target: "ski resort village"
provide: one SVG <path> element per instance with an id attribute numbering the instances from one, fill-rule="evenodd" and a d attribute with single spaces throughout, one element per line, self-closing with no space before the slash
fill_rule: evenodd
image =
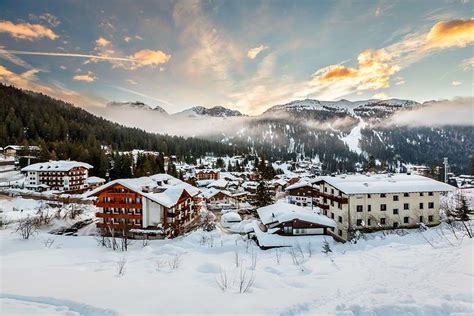
<path id="1" fill-rule="evenodd" d="M 0 0 L 0 316 L 103 316 L 194 315 L 373 316 L 474 316 L 474 0 L 361 1 L 341 0 L 172 0 L 68 1 Z"/>
<path id="2" fill-rule="evenodd" d="M 472 196 L 474 177 L 458 176 L 446 171 L 446 183 L 423 175 L 427 168 L 406 166 L 404 172 L 370 171 L 359 173 L 336 173 L 323 175 L 321 160 L 276 161 L 272 163 L 253 155 L 226 157 L 203 156 L 195 164 L 182 162 L 173 156 L 163 156 L 164 172 L 111 180 L 89 175 L 94 166 L 84 162 L 65 160 L 38 162 L 39 150 L 23 146 L 6 146 L 2 157 L 0 205 L 2 228 L 2 308 L 6 313 L 85 314 L 149 314 L 150 308 L 161 314 L 176 313 L 193 314 L 197 305 L 202 313 L 235 314 L 362 314 L 366 313 L 431 315 L 444 314 L 469 314 L 472 309 Z M 120 153 L 121 158 L 130 157 L 128 169 L 137 172 L 141 161 L 160 157 L 160 153 L 136 150 Z M 134 297 L 134 303 L 114 299 L 115 295 Z M 145 298 L 151 292 L 158 293 L 151 302 Z M 367 293 L 378 296 L 377 302 L 367 298 Z M 114 295 L 103 295 L 114 287 Z M 183 295 L 190 298 L 184 301 L 177 298 Z M 77 289 L 86 291 L 78 296 Z M 20 163 L 31 163 L 21 168 Z"/>

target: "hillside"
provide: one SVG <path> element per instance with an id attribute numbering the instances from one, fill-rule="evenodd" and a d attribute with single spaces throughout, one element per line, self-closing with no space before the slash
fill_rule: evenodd
<path id="1" fill-rule="evenodd" d="M 114 150 L 122 151 L 131 150 L 136 148 L 161 152 L 167 155 L 176 155 L 185 160 L 191 157 L 197 157 L 212 153 L 219 155 L 233 154 L 245 152 L 246 148 L 202 139 L 163 135 L 149 133 L 137 128 L 125 127 L 94 115 L 80 108 L 45 95 L 24 91 L 11 86 L 0 85 L 0 121 L 3 122 L 0 132 L 0 146 L 5 146 L 11 144 L 39 144 L 48 149 L 49 154 L 61 159 L 74 159 L 89 162 L 97 168 L 102 155 L 101 146 L 107 146 Z"/>

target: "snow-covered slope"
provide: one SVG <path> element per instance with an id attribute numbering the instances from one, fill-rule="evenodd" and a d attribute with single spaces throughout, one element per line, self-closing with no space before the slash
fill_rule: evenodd
<path id="1" fill-rule="evenodd" d="M 177 113 L 173 115 L 185 117 L 201 117 L 205 116 L 218 117 L 230 117 L 243 116 L 243 114 L 237 110 L 232 110 L 221 106 L 217 106 L 210 108 L 206 108 L 202 106 L 196 106 Z"/>
<path id="2" fill-rule="evenodd" d="M 168 114 L 163 108 L 157 105 L 149 105 L 145 103 L 139 101 L 131 102 L 122 102 L 112 101 L 107 104 L 108 109 L 109 108 L 124 109 L 130 109 L 147 110 L 151 110 L 161 114 Z"/>

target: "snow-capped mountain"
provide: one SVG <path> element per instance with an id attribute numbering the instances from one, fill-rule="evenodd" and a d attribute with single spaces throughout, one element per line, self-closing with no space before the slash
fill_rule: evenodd
<path id="1" fill-rule="evenodd" d="M 357 117 L 358 116 L 375 116 L 379 117 L 382 114 L 392 113 L 398 110 L 410 108 L 421 104 L 410 100 L 393 99 L 383 100 L 373 99 L 357 101 L 350 101 L 343 99 L 336 101 L 323 101 L 312 99 L 306 99 L 304 100 L 297 100 L 285 104 L 273 106 L 263 113 L 266 114 L 291 113 L 301 114 L 301 112 L 309 113 L 308 112 L 320 111 L 344 114 Z"/>
<path id="2" fill-rule="evenodd" d="M 145 103 L 139 101 L 131 102 L 121 102 L 113 101 L 108 103 L 107 102 L 107 107 L 111 108 L 126 109 L 145 110 L 149 110 L 154 111 L 161 114 L 169 114 L 163 108 L 157 105 L 149 105 Z"/>
<path id="3" fill-rule="evenodd" d="M 177 113 L 173 115 L 187 117 L 201 117 L 205 116 L 218 117 L 237 117 L 244 116 L 240 111 L 236 110 L 232 110 L 221 106 L 217 106 L 210 108 L 206 108 L 202 106 L 196 106 Z"/>

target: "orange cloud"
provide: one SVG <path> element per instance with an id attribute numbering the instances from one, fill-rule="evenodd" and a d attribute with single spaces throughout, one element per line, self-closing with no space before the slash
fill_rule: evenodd
<path id="1" fill-rule="evenodd" d="M 438 48 L 461 47 L 465 47 L 474 43 L 474 20 L 454 20 L 446 22 L 439 22 L 434 25 L 431 29 L 427 36 L 426 41 L 427 48 Z"/>
<path id="2" fill-rule="evenodd" d="M 335 66 L 331 66 L 327 67 L 327 71 L 321 75 L 320 80 L 327 81 L 335 80 L 340 79 L 356 77 L 358 73 L 356 69 L 347 67 L 340 65 L 333 65 Z"/>
<path id="3" fill-rule="evenodd" d="M 96 78 L 91 71 L 86 74 L 78 75 L 76 75 L 72 78 L 77 81 L 92 82 L 94 82 Z"/>
<path id="4" fill-rule="evenodd" d="M 247 57 L 253 60 L 254 59 L 255 59 L 258 54 L 264 50 L 268 49 L 268 46 L 263 45 L 259 45 L 261 46 L 250 49 L 247 53 Z"/>
<path id="5" fill-rule="evenodd" d="M 159 50 L 154 51 L 154 50 L 145 49 L 137 52 L 132 55 L 128 56 L 129 59 L 133 60 L 134 65 L 131 69 L 135 69 L 146 66 L 152 66 L 152 67 L 168 62 L 171 57 L 171 55 L 165 53 Z"/>
<path id="6" fill-rule="evenodd" d="M 101 47 L 104 47 L 110 44 L 111 42 L 106 39 L 102 37 L 101 37 L 95 41 L 97 43 L 95 44 Z"/>
<path id="7" fill-rule="evenodd" d="M 24 23 L 15 24 L 9 21 L 0 21 L 0 32 L 7 33 L 14 38 L 19 39 L 33 40 L 38 39 L 44 37 L 54 40 L 60 36 L 54 33 L 51 29 L 38 24 L 34 24 Z"/>

